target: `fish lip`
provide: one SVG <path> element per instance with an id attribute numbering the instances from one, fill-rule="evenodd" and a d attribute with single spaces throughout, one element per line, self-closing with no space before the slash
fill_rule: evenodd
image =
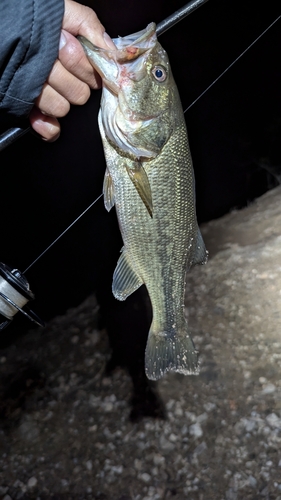
<path id="1" fill-rule="evenodd" d="M 156 40 L 156 27 L 155 23 L 150 23 L 146 28 L 140 31 L 133 34 L 124 37 L 120 37 L 113 39 L 115 45 L 121 57 L 124 49 L 129 49 L 134 46 L 136 50 L 139 49 L 146 50 L 150 48 L 149 46 L 145 46 L 141 47 L 144 42 L 149 42 L 152 37 Z M 134 50 L 131 55 L 140 56 Z M 130 56 L 130 50 L 129 53 Z"/>
<path id="2" fill-rule="evenodd" d="M 77 38 L 81 44 L 88 59 L 91 64 L 101 77 L 103 81 L 103 85 L 106 85 L 114 94 L 118 95 L 120 88 L 117 82 L 118 72 L 118 67 L 116 61 L 116 57 L 113 55 L 118 51 L 113 49 L 105 49 L 97 46 L 83 36 L 78 36 Z"/>
<path id="3" fill-rule="evenodd" d="M 82 45 L 84 49 L 84 46 L 91 50 L 96 52 L 113 53 L 120 51 L 125 48 L 129 48 L 134 45 L 139 44 L 146 40 L 149 40 L 156 32 L 156 27 L 155 23 L 150 23 L 145 29 L 135 33 L 136 34 L 126 36 L 124 37 L 120 37 L 112 39 L 114 44 L 116 45 L 116 49 L 109 49 L 111 48 L 106 49 L 98 46 L 94 44 L 89 40 L 85 37 L 81 35 L 77 36 L 77 38 Z M 131 41 L 126 43 L 126 40 Z M 118 48 L 118 44 L 120 47 L 122 48 Z"/>
<path id="4" fill-rule="evenodd" d="M 114 52 L 118 49 L 105 49 L 94 44 L 89 40 L 85 37 L 81 35 L 79 35 L 78 37 L 77 35 L 77 40 L 80 42 L 83 47 L 83 48 L 87 48 L 93 51 L 98 52 Z"/>

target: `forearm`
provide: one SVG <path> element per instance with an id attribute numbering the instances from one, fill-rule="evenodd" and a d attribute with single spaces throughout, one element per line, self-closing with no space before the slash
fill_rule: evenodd
<path id="1" fill-rule="evenodd" d="M 60 34 L 64 10 L 64 0 L 1 0 L 0 7 L 1 42 L 0 61 L 0 120 L 5 120 L 8 116 L 13 119 L 27 117 L 47 78 L 58 55 Z"/>

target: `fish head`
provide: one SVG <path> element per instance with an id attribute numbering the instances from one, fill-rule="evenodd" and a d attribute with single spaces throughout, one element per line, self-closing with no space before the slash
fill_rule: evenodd
<path id="1" fill-rule="evenodd" d="M 122 153 L 139 159 L 144 158 L 154 158 L 159 154 L 175 128 L 177 120 L 177 112 L 179 108 L 179 99 L 167 54 L 157 40 L 155 23 L 151 23 L 144 30 L 129 36 L 112 39 L 117 50 L 106 50 L 95 46 L 81 36 L 79 38 L 91 63 L 101 76 L 103 83 L 103 96 L 101 106 L 101 120 L 107 140 Z"/>

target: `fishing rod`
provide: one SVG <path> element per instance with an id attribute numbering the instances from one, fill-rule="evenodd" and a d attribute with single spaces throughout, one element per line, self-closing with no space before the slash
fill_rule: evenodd
<path id="1" fill-rule="evenodd" d="M 6 327 L 11 321 L 14 315 L 19 311 L 21 312 L 32 321 L 41 326 L 45 325 L 42 321 L 33 311 L 28 308 L 28 313 L 21 308 L 30 300 L 34 298 L 27 281 L 24 275 L 17 269 L 11 269 L 0 262 L 0 322 L 2 318 L 0 325 L 0 331 Z M 193 0 L 157 25 L 156 32 L 159 36 L 189 14 L 209 0 Z M 274 25 L 281 17 L 280 15 L 219 75 L 189 106 L 184 112 L 188 110 L 217 82 L 245 53 Z M 25 269 L 24 274 L 75 224 L 102 196 L 102 194 L 88 206 L 52 243 Z M 5 147 L 10 144 L 30 130 L 30 128 L 25 129 L 11 129 L 4 140 L 6 143 Z"/>
<path id="2" fill-rule="evenodd" d="M 156 32 L 157 36 L 161 35 L 162 34 L 190 14 L 207 2 L 209 0 L 193 0 L 181 8 L 176 11 L 171 15 L 161 22 L 156 26 Z"/>

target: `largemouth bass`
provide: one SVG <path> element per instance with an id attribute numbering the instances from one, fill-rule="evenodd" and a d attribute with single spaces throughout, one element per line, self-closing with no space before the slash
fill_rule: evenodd
<path id="1" fill-rule="evenodd" d="M 99 120 L 99 125 L 107 166 L 104 183 L 104 205 L 109 210 L 115 205 L 124 244 L 113 277 L 112 293 L 118 300 L 124 300 L 142 284 L 146 285 L 152 304 L 153 318 L 148 337 L 145 358 L 145 367 L 147 378 L 155 380 L 161 377 L 168 371 L 190 374 L 198 374 L 198 355 L 189 332 L 184 313 L 184 302 L 186 273 L 193 265 L 206 262 L 207 254 L 197 222 L 195 208 L 194 176 L 184 117 L 177 89 L 172 75 L 169 61 L 166 53 L 157 40 L 155 23 L 151 23 L 145 30 L 123 38 L 113 39 L 117 50 L 104 50 L 93 45 L 83 37 L 79 38 L 90 61 L 102 77 L 103 89 Z"/>

